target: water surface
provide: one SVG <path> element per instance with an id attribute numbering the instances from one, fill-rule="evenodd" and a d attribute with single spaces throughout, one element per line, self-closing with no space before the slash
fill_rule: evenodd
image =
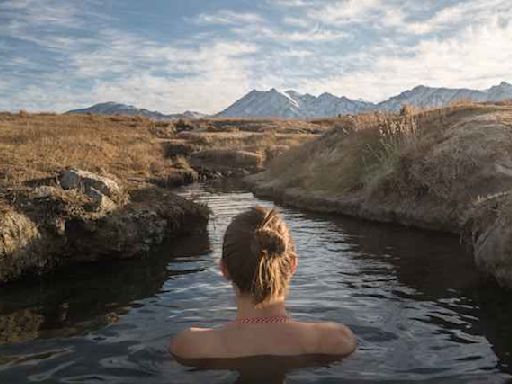
<path id="1" fill-rule="evenodd" d="M 512 371 L 512 296 L 479 277 L 472 261 L 456 237 L 393 226 L 378 225 L 351 219 L 309 214 L 294 209 L 280 208 L 292 230 L 299 255 L 299 268 L 293 280 L 289 302 L 289 310 L 295 318 L 305 321 L 337 321 L 350 325 L 359 339 L 359 349 L 350 357 L 340 362 L 269 361 L 265 359 L 247 359 L 219 369 L 183 367 L 166 353 L 168 340 L 181 329 L 192 325 L 213 326 L 233 319 L 235 311 L 232 289 L 221 277 L 217 268 L 223 233 L 232 217 L 252 205 L 272 206 L 271 202 L 259 200 L 245 191 L 213 189 L 194 186 L 181 190 L 184 194 L 208 204 L 213 211 L 208 234 L 186 238 L 163 246 L 148 259 L 72 267 L 36 281 L 25 281 L 3 289 L 0 298 L 0 383 L 223 383 L 246 382 L 333 383 L 409 382 L 448 383 L 509 383 Z"/>

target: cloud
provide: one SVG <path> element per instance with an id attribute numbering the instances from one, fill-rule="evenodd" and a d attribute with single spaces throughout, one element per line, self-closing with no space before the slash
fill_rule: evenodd
<path id="1" fill-rule="evenodd" d="M 197 18 L 194 19 L 194 22 L 200 24 L 213 24 L 230 25 L 252 23 L 259 23 L 263 21 L 263 19 L 260 15 L 256 13 L 246 12 L 236 12 L 229 10 L 221 10 L 214 13 L 203 13 L 199 14 Z"/>
<path id="2" fill-rule="evenodd" d="M 379 101 L 407 88 L 410 88 L 421 83 L 432 86 L 486 88 L 502 80 L 510 80 L 512 72 L 512 52 L 511 48 L 512 34 L 512 23 L 505 25 L 495 16 L 482 25 L 466 27 L 450 38 L 424 40 L 404 54 L 392 49 L 379 49 L 374 56 L 370 52 L 368 59 L 375 62 L 370 68 L 352 71 L 328 77 L 319 81 L 313 80 L 303 82 L 301 86 L 316 93 L 327 88 L 338 93 L 353 97 L 360 97 L 374 101 Z"/>
<path id="3" fill-rule="evenodd" d="M 268 0 L 268 3 L 272 5 L 272 6 L 289 7 L 307 7 L 311 6 L 315 4 L 315 0 Z"/>
<path id="4" fill-rule="evenodd" d="M 489 21 L 497 15 L 504 20 L 509 20 L 512 16 L 512 9 L 508 0 L 475 0 L 474 1 L 459 3 L 443 8 L 434 14 L 431 18 L 420 21 L 412 21 L 408 23 L 402 20 L 407 31 L 418 34 L 425 34 L 437 31 L 456 28 L 463 24 L 476 24 Z"/>
<path id="5" fill-rule="evenodd" d="M 253 40 L 260 42 L 265 42 L 269 45 L 279 45 L 302 42 L 311 43 L 326 41 L 333 41 L 346 38 L 350 35 L 345 31 L 332 30 L 318 27 L 318 26 L 306 29 L 294 30 L 287 30 L 282 28 L 259 25 L 257 26 L 247 26 L 231 29 L 235 34 L 247 38 L 252 37 Z"/>
<path id="6" fill-rule="evenodd" d="M 139 37 L 125 37 L 121 39 L 113 39 L 116 44 L 90 54 L 77 54 L 74 59 L 79 72 L 85 76 L 107 76 L 95 85 L 92 91 L 93 99 L 100 100 L 113 100 L 133 104 L 150 109 L 157 109 L 163 112 L 176 112 L 188 109 L 194 109 L 206 112 L 214 112 L 228 105 L 234 96 L 243 93 L 249 86 L 248 75 L 246 68 L 248 60 L 246 56 L 255 53 L 256 49 L 254 45 L 228 41 L 209 42 L 194 48 L 158 45 L 153 42 L 141 42 Z M 134 56 L 131 48 L 136 41 L 138 45 L 138 55 Z"/>
<path id="7" fill-rule="evenodd" d="M 9 22 L 2 24 L 15 28 L 37 27 L 44 26 L 46 30 L 53 28 L 60 27 L 73 29 L 88 26 L 88 18 L 92 16 L 97 20 L 109 21 L 110 17 L 103 13 L 97 12 L 96 9 L 101 9 L 103 3 L 98 0 L 85 0 L 79 1 L 73 0 L 64 3 L 58 0 L 3 0 L 0 4 L 0 15 Z"/>
<path id="8" fill-rule="evenodd" d="M 342 1 L 329 2 L 320 7 L 314 7 L 307 12 L 307 16 L 312 19 L 321 21 L 325 23 L 353 22 L 357 22 L 365 19 L 378 10 L 382 0 L 344 0 Z"/>
<path id="9" fill-rule="evenodd" d="M 283 18 L 282 22 L 286 25 L 293 27 L 307 28 L 311 26 L 311 21 L 304 18 L 294 17 L 288 17 L 288 16 Z"/>

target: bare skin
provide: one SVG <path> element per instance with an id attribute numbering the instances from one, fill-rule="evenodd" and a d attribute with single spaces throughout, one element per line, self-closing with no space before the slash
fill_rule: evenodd
<path id="1" fill-rule="evenodd" d="M 183 331 L 172 340 L 169 347 L 172 354 L 181 359 L 225 359 L 269 355 L 275 356 L 324 355 L 347 356 L 356 349 L 356 340 L 349 328 L 341 324 L 333 323 L 304 323 L 291 320 L 284 323 L 264 324 L 243 324 L 231 323 L 218 328 L 189 328 Z M 250 296 L 240 293 L 235 287 L 237 307 L 237 319 L 286 315 L 285 297 L 278 297 L 259 305 L 255 306 Z M 230 278 L 221 262 L 221 269 L 225 277 Z"/>

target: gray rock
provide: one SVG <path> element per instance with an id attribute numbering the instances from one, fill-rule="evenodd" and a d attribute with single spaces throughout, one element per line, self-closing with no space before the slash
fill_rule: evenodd
<path id="1" fill-rule="evenodd" d="M 110 198 L 106 196 L 95 188 L 91 188 L 88 192 L 88 196 L 91 198 L 92 206 L 93 210 L 98 211 L 104 213 L 108 213 L 113 211 L 118 207 Z"/>
<path id="2" fill-rule="evenodd" d="M 81 170 L 71 169 L 63 172 L 60 176 L 59 181 L 62 188 L 66 190 L 73 189 L 81 189 L 85 194 L 90 195 L 92 188 L 111 198 L 117 196 L 121 193 L 121 189 L 118 183 L 111 179 L 91 172 Z"/>

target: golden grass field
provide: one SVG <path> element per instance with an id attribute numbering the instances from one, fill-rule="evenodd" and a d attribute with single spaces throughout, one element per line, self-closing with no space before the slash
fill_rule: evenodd
<path id="1" fill-rule="evenodd" d="M 312 138 L 311 132 L 316 126 L 310 122 L 279 120 L 221 119 L 171 122 L 150 120 L 142 117 L 41 113 L 33 114 L 21 111 L 17 113 L 0 113 L 0 185 L 4 188 L 15 188 L 27 181 L 55 176 L 61 170 L 67 168 L 77 168 L 99 173 L 112 175 L 127 185 L 151 178 L 166 177 L 176 169 L 180 170 L 189 168 L 187 160 L 181 156 L 169 156 L 165 147 L 173 143 L 185 143 L 197 151 L 218 149 L 219 154 L 225 153 L 229 156 L 229 150 L 246 151 L 262 154 L 267 147 L 275 145 L 297 145 Z M 175 133 L 178 124 L 185 125 L 194 131 Z"/>

